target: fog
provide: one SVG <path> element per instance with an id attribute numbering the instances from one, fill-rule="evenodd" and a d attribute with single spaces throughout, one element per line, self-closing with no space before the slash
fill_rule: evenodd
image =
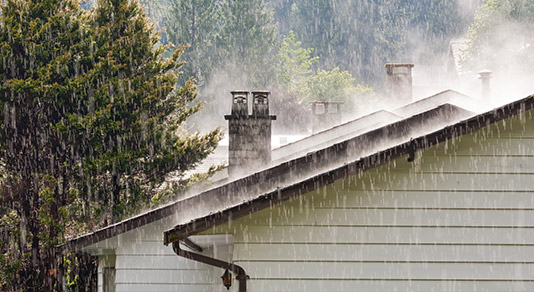
<path id="1" fill-rule="evenodd" d="M 378 80 L 372 83 L 373 93 L 354 96 L 343 108 L 343 121 L 349 121 L 385 108 L 390 102 L 384 93 L 385 75 L 384 64 L 388 62 L 409 62 L 415 64 L 413 76 L 414 80 L 414 101 L 426 97 L 447 89 L 453 89 L 479 99 L 480 85 L 475 72 L 458 72 L 463 78 L 452 78 L 447 71 L 447 66 L 449 49 L 448 44 L 453 38 L 460 38 L 466 35 L 476 9 L 480 4 L 479 0 L 457 1 L 458 23 L 451 27 L 452 34 L 435 33 L 430 30 L 437 28 L 405 23 L 399 27 L 404 30 L 397 33 L 402 39 L 390 44 L 390 50 L 383 51 L 383 56 L 369 55 L 369 45 L 360 44 L 354 48 L 349 45 L 355 42 L 348 39 L 364 37 L 363 32 L 356 22 L 346 23 L 336 23 L 332 28 L 338 27 L 341 31 L 355 31 L 347 34 L 348 40 L 331 49 L 332 54 L 337 53 L 337 60 L 351 60 L 347 62 L 332 63 L 331 58 L 323 55 L 313 67 L 314 72 L 318 69 L 329 70 L 336 66 L 353 73 L 356 83 L 365 85 L 369 74 L 378 76 Z M 294 96 L 288 96 L 287 92 L 280 91 L 275 79 L 267 77 L 272 83 L 257 84 L 251 80 L 246 68 L 254 68 L 252 64 L 244 64 L 245 60 L 227 60 L 219 65 L 199 88 L 200 99 L 206 103 L 205 108 L 188 122 L 193 128 L 204 132 L 218 126 L 223 127 L 227 126 L 223 116 L 229 113 L 231 96 L 230 90 L 268 90 L 272 91 L 271 102 L 271 113 L 278 116 L 278 120 L 274 123 L 274 134 L 303 134 L 309 131 L 311 110 L 308 104 L 299 104 Z M 374 3 L 363 3 L 359 6 L 351 2 L 333 1 L 332 13 L 340 15 L 341 19 L 353 17 L 366 17 L 365 10 L 374 11 L 380 7 Z M 293 9 L 291 13 L 298 8 L 292 1 L 285 2 L 267 1 L 268 7 L 275 10 L 275 19 L 278 23 L 280 38 L 292 28 L 291 22 L 283 16 L 281 9 Z M 364 60 L 371 57 L 373 66 L 369 69 L 377 73 L 365 72 L 362 66 Z M 317 47 L 305 39 L 296 39 L 303 42 L 302 48 Z M 496 72 L 492 83 L 496 83 L 502 74 Z M 295 104 L 292 111 L 284 110 L 291 102 Z M 403 14 L 415 9 L 405 5 Z M 312 56 L 321 54 L 316 50 Z M 265 74 L 273 74 L 267 69 Z M 418 6 L 425 3 L 413 3 Z M 376 13 L 388 13 L 385 11 Z M 485 67 L 479 69 L 491 69 Z"/>

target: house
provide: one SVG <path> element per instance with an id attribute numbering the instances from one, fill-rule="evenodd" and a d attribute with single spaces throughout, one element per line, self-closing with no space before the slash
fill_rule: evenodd
<path id="1" fill-rule="evenodd" d="M 220 278 L 232 273 L 231 291 L 452 291 L 493 290 L 532 291 L 534 287 L 534 95 L 496 109 L 452 91 L 446 91 L 416 102 L 410 102 L 393 111 L 381 111 L 335 127 L 287 145 L 271 152 L 271 161 L 246 174 L 235 170 L 236 175 L 210 189 L 70 241 L 60 247 L 64 251 L 84 251 L 99 257 L 99 291 L 227 291 Z M 249 144 L 229 155 L 250 155 L 246 160 L 271 147 L 266 139 L 263 145 Z M 263 112 L 262 121 L 252 121 L 243 108 L 243 118 L 234 120 L 250 123 L 238 126 L 245 130 L 272 121 L 267 110 Z M 246 100 L 245 92 L 234 92 L 233 99 Z M 268 97 L 264 91 L 252 96 Z M 407 70 L 398 70 L 399 74 L 406 74 Z"/>

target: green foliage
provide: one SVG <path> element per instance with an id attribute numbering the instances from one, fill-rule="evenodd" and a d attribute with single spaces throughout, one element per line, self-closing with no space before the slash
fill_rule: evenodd
<path id="1" fill-rule="evenodd" d="M 215 66 L 220 63 L 219 54 L 217 51 L 217 39 L 222 30 L 222 20 L 221 3 L 218 1 L 206 0 L 184 0 L 180 1 L 173 1 L 170 5 L 170 20 L 167 26 L 167 34 L 170 41 L 176 44 L 187 44 L 191 47 L 185 51 L 183 58 L 187 62 L 182 68 L 185 72 L 184 76 L 194 76 L 199 80 L 201 84 L 210 76 Z"/>
<path id="2" fill-rule="evenodd" d="M 313 64 L 319 60 L 319 57 L 312 57 L 313 48 L 302 48 L 302 43 L 297 41 L 294 33 L 291 30 L 288 35 L 284 36 L 279 51 L 279 63 L 276 65 L 278 85 L 286 95 L 295 96 L 299 103 L 306 103 L 317 100 L 324 101 L 349 101 L 359 96 L 372 92 L 372 89 L 361 85 L 356 85 L 356 81 L 349 71 L 342 71 L 338 66 L 328 71 L 319 68 L 315 74 L 311 68 Z"/>
<path id="3" fill-rule="evenodd" d="M 301 126 L 309 124 L 309 112 L 308 103 L 318 100 L 323 101 L 340 101 L 345 103 L 347 108 L 355 108 L 356 103 L 371 95 L 373 91 L 371 88 L 361 85 L 356 85 L 356 79 L 347 71 L 343 71 L 336 67 L 329 71 L 317 69 L 315 74 L 312 69 L 312 65 L 320 58 L 311 56 L 313 49 L 301 47 L 302 43 L 296 39 L 295 35 L 291 30 L 288 35 L 284 36 L 279 51 L 279 61 L 274 69 L 277 73 L 277 87 L 274 92 L 278 97 L 278 102 L 273 109 L 278 113 L 278 120 L 284 127 L 283 131 L 301 133 Z"/>
<path id="4" fill-rule="evenodd" d="M 94 291 L 97 286 L 97 267 L 98 265 L 97 258 L 86 254 L 74 254 L 70 253 L 62 257 L 62 263 L 61 261 L 62 268 L 65 272 L 65 281 L 66 291 L 78 292 L 83 291 Z"/>
<path id="5" fill-rule="evenodd" d="M 372 92 L 371 88 L 361 85 L 356 85 L 355 80 L 348 71 L 342 71 L 337 67 L 329 71 L 318 69 L 317 74 L 309 78 L 308 85 L 304 100 L 309 101 L 319 100 L 322 101 L 337 101 L 350 102 L 358 97 Z"/>
<path id="6" fill-rule="evenodd" d="M 267 8 L 263 0 L 240 1 L 236 0 L 223 1 L 201 0 L 182 0 L 172 3 L 168 28 L 169 41 L 173 43 L 190 44 L 191 48 L 186 53 L 183 59 L 187 62 L 185 70 L 201 80 L 203 84 L 209 82 L 216 69 L 239 68 L 243 76 L 249 77 L 251 84 L 259 87 L 268 85 L 273 74 L 270 70 L 274 55 L 273 51 L 276 43 L 276 28 L 272 14 Z"/>
<path id="7" fill-rule="evenodd" d="M 279 63 L 277 67 L 278 84 L 291 94 L 304 94 L 308 86 L 308 78 L 312 72 L 311 66 L 318 61 L 319 57 L 311 57 L 312 49 L 301 48 L 301 42 L 296 40 L 295 35 L 291 30 L 288 35 L 283 37 L 279 52 Z"/>
<path id="8" fill-rule="evenodd" d="M 446 51 L 450 38 L 460 33 L 468 24 L 468 20 L 458 9 L 459 0 L 447 1 L 423 0 L 371 0 L 367 1 L 325 0 L 294 0 L 290 1 L 270 0 L 276 3 L 275 7 L 291 7 L 289 19 L 290 24 L 281 24 L 282 28 L 288 26 L 302 42 L 305 47 L 313 47 L 320 58 L 319 66 L 325 68 L 340 67 L 341 70 L 347 70 L 367 84 L 383 85 L 383 65 L 388 62 L 409 62 L 428 63 L 436 60 L 436 55 Z"/>
<path id="9" fill-rule="evenodd" d="M 532 41 L 534 37 L 534 0 L 484 0 L 482 5 L 477 11 L 474 22 L 469 29 L 468 39 L 469 43 L 467 58 L 464 62 L 474 70 L 479 70 L 483 67 L 492 68 L 492 70 L 507 69 L 519 70 L 522 68 L 529 72 L 534 63 Z M 506 62 L 502 62 L 505 55 Z"/>
<path id="10" fill-rule="evenodd" d="M 6 288 L 11 286 L 11 283 L 16 283 L 18 279 L 17 278 L 23 270 L 23 265 L 28 261 L 27 254 L 19 254 L 19 250 L 17 246 L 19 244 L 16 240 L 20 238 L 22 230 L 20 229 L 21 219 L 19 215 L 14 210 L 8 211 L 4 209 L 2 212 L 2 216 L 0 219 L 0 237 L 4 241 L 0 248 L 0 287 Z"/>
<path id="11" fill-rule="evenodd" d="M 248 76 L 249 82 L 253 87 L 260 88 L 271 85 L 273 73 L 270 65 L 275 61 L 276 29 L 272 11 L 269 10 L 263 0 L 250 0 L 246 1 L 236 0 L 223 1 L 222 10 L 223 21 L 222 24 L 222 31 L 217 40 L 217 48 L 221 51 L 221 58 L 226 66 L 229 64 L 238 68 Z"/>
<path id="12" fill-rule="evenodd" d="M 0 68 L 0 105 L 5 111 L 0 117 L 0 163 L 3 167 L 3 177 L 0 183 L 0 205 L 3 241 L 0 245 L 2 290 L 13 289 L 52 291 L 58 287 L 58 271 L 61 267 L 61 259 L 54 248 L 65 239 L 121 219 L 150 204 L 154 188 L 163 182 L 166 174 L 174 171 L 179 175 L 194 166 L 214 149 L 222 133 L 218 130 L 210 131 L 206 135 L 190 134 L 180 130 L 185 120 L 200 109 L 200 104 L 192 104 L 197 96 L 194 79 L 187 80 L 180 89 L 176 87 L 179 71 L 183 63 L 178 60 L 184 48 L 179 49 L 166 61 L 161 57 L 166 48 L 158 46 L 159 39 L 135 0 L 99 0 L 95 9 L 87 13 L 80 10 L 75 1 L 9 1 L 0 3 Z M 20 219 L 9 221 L 14 216 Z"/>

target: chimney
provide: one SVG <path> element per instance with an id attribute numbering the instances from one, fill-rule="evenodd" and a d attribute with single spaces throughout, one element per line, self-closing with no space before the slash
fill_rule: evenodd
<path id="1" fill-rule="evenodd" d="M 311 104 L 313 117 L 312 120 L 312 133 L 316 133 L 321 131 L 332 127 L 341 123 L 341 107 L 343 104 L 343 102 L 328 101 L 312 101 Z"/>
<path id="2" fill-rule="evenodd" d="M 389 99 L 389 103 L 395 106 L 401 106 L 412 102 L 412 69 L 414 66 L 414 64 L 408 63 L 385 63 L 386 73 L 386 87 L 387 95 Z"/>
<path id="3" fill-rule="evenodd" d="M 229 175 L 232 176 L 241 172 L 244 172 L 245 168 L 258 168 L 271 162 L 271 123 L 277 117 L 269 115 L 269 98 L 270 92 L 266 91 L 252 91 L 252 114 L 248 115 L 248 91 L 232 91 L 232 108 L 231 115 L 226 115 L 225 118 L 228 122 L 229 134 L 229 152 L 228 156 L 229 168 Z"/>
<path id="4" fill-rule="evenodd" d="M 478 76 L 482 83 L 482 97 L 483 101 L 490 102 L 491 100 L 491 95 L 490 80 L 492 77 L 492 71 L 485 69 L 478 72 Z"/>

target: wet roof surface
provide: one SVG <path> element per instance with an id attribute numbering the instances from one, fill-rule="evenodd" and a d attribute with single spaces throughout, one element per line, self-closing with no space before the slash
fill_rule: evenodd
<path id="1" fill-rule="evenodd" d="M 393 113 L 382 111 L 349 122 L 316 134 L 273 151 L 274 162 L 268 168 L 228 182 L 210 189 L 106 227 L 95 232 L 74 239 L 59 247 L 65 251 L 77 250 L 100 241 L 170 216 L 174 216 L 177 226 L 164 234 L 166 243 L 200 232 L 211 226 L 260 210 L 265 206 L 309 191 L 359 170 L 374 166 L 380 162 L 406 155 L 411 142 L 416 140 L 420 148 L 429 147 L 452 137 L 464 134 L 493 122 L 516 114 L 523 110 L 532 108 L 533 100 L 532 96 L 482 114 L 455 105 L 463 95 L 452 91 L 446 94 L 443 92 L 401 108 Z M 281 152 L 292 147 L 296 149 L 297 156 L 289 151 L 285 155 L 274 156 L 277 151 Z M 299 145 L 310 146 L 304 150 Z M 311 143 L 316 139 L 319 143 Z"/>

